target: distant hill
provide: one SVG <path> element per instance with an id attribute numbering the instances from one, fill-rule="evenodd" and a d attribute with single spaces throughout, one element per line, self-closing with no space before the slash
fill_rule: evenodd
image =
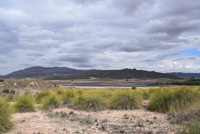
<path id="1" fill-rule="evenodd" d="M 151 72 L 149 71 L 140 70 L 132 69 L 123 69 L 121 70 L 98 70 L 90 72 L 82 72 L 77 74 L 59 75 L 49 76 L 44 78 L 44 79 L 51 80 L 56 80 L 73 79 L 86 79 L 94 77 L 97 78 L 104 78 L 119 79 L 123 79 L 140 78 L 153 78 L 151 79 L 160 78 L 166 78 L 175 79 L 179 78 L 173 75 L 161 73 L 156 72 L 152 71 Z"/>
<path id="2" fill-rule="evenodd" d="M 35 66 L 37 67 L 33 67 L 27 68 L 23 70 L 16 71 L 4 76 L 1 77 L 6 78 L 10 78 L 14 77 L 15 78 L 19 78 L 36 77 L 43 77 L 52 75 L 67 74 L 71 74 L 83 72 L 88 71 L 92 71 L 90 70 L 78 70 L 65 67 L 45 67 Z"/>
<path id="3" fill-rule="evenodd" d="M 178 77 L 187 78 L 195 77 L 200 78 L 200 73 L 187 73 L 175 72 L 171 72 L 173 73 L 168 73 L 166 74 L 174 75 Z"/>
<path id="4" fill-rule="evenodd" d="M 1 77 L 4 78 L 13 78 L 11 77 L 18 78 L 40 78 L 52 80 L 73 79 L 86 79 L 94 77 L 95 78 L 103 78 L 120 79 L 143 78 L 153 78 L 151 79 L 160 78 L 165 78 L 176 79 L 179 77 L 173 76 L 175 75 L 160 73 L 152 71 L 148 71 L 132 69 L 112 70 L 80 70 L 64 67 L 44 67 L 36 66 L 34 67 L 26 68 L 26 69 L 13 72 L 7 75 Z"/>

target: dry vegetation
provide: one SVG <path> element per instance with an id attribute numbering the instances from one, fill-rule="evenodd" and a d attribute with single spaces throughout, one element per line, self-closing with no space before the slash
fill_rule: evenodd
<path id="1" fill-rule="evenodd" d="M 35 133 L 37 130 L 28 132 L 21 128 L 21 132 L 18 125 L 26 122 L 30 125 L 32 123 L 36 126 L 48 123 L 51 127 L 52 125 L 51 131 L 46 131 L 40 128 L 37 132 L 52 133 L 150 133 L 172 133 L 195 134 L 200 134 L 200 113 L 199 115 L 200 107 L 200 87 L 168 87 L 166 88 L 132 89 L 112 90 L 100 89 L 102 90 L 90 90 L 76 89 L 66 90 L 59 88 L 55 90 L 47 90 L 47 89 L 31 94 L 30 93 L 16 94 L 16 90 L 4 89 L 1 90 L 0 105 L 0 133 L 6 132 L 13 124 L 14 128 L 10 133 L 18 132 Z M 17 118 L 20 114 L 25 118 L 25 122 L 21 121 L 21 119 Z M 12 123 L 11 114 L 14 115 L 14 123 Z M 26 119 L 25 115 L 29 116 L 30 120 Z M 73 128 L 73 125 L 80 126 L 77 128 Z M 72 130 L 67 130 L 70 126 Z M 65 123 L 65 126 L 60 124 Z M 22 114 L 21 112 L 26 112 Z"/>
<path id="2" fill-rule="evenodd" d="M 18 79 L 10 78 L 12 79 L 7 79 L 2 82 L 0 82 L 0 89 L 6 89 L 4 88 L 13 89 L 31 89 L 29 88 L 34 89 L 40 89 L 49 88 L 53 88 L 54 86 L 44 81 L 37 79 L 27 79 L 29 78 L 23 79 Z"/>

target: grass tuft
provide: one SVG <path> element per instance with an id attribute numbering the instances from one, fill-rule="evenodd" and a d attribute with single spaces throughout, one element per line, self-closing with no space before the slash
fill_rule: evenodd
<path id="1" fill-rule="evenodd" d="M 36 103 L 40 104 L 41 103 L 43 98 L 45 98 L 45 97 L 50 95 L 51 94 L 53 93 L 49 90 L 43 90 L 40 92 L 36 93 L 35 97 Z"/>
<path id="2" fill-rule="evenodd" d="M 119 90 L 114 92 L 112 98 L 111 97 L 110 107 L 113 109 L 120 109 L 124 110 L 129 109 L 133 109 L 140 108 L 140 107 L 142 103 L 142 97 L 140 92 L 139 91 L 131 90 Z"/>
<path id="3" fill-rule="evenodd" d="M 106 108 L 106 101 L 101 95 L 98 91 L 85 91 L 80 94 L 80 93 L 76 96 L 73 98 L 72 99 L 71 106 L 76 109 L 88 111 L 98 111 L 102 110 Z"/>
<path id="4" fill-rule="evenodd" d="M 72 100 L 73 96 L 74 98 L 76 93 L 75 90 L 66 90 L 64 94 L 63 95 L 63 103 L 66 104 L 70 104 Z"/>
<path id="5" fill-rule="evenodd" d="M 157 92 L 151 97 L 150 102 L 148 106 L 148 109 L 152 111 L 156 111 L 165 113 L 168 112 L 176 112 L 188 109 L 190 107 L 195 104 L 199 103 L 200 92 L 195 89 L 196 88 L 186 87 L 181 87 L 177 88 L 166 88 L 162 89 L 158 92 Z"/>
<path id="6" fill-rule="evenodd" d="M 192 121 L 185 126 L 183 132 L 180 133 L 182 134 L 200 134 L 200 122 L 196 120 L 194 120 Z"/>
<path id="7" fill-rule="evenodd" d="M 11 128 L 12 124 L 10 120 L 12 111 L 9 104 L 6 100 L 5 98 L 0 97 L 0 133 L 4 133 L 5 132 L 9 129 Z"/>
<path id="8" fill-rule="evenodd" d="M 15 105 L 14 103 L 14 108 L 16 112 L 26 112 L 35 111 L 35 105 L 34 107 L 35 102 L 34 97 L 30 94 L 24 94 L 20 96 L 16 99 Z"/>
<path id="9" fill-rule="evenodd" d="M 59 88 L 55 90 L 55 94 L 56 93 L 59 95 L 63 95 L 65 92 L 66 91 L 60 88 Z"/>
<path id="10" fill-rule="evenodd" d="M 41 108 L 42 110 L 46 110 L 50 108 L 56 108 L 63 104 L 62 97 L 55 93 L 53 93 L 48 96 L 44 97 L 44 99 L 42 99 L 42 104 Z"/>

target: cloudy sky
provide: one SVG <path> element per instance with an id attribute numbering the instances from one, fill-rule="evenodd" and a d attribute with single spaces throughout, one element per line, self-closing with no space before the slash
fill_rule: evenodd
<path id="1" fill-rule="evenodd" d="M 0 76 L 20 69 L 22 69 L 33 66 L 43 66 L 50 67 L 54 66 L 63 67 L 67 67 L 79 69 L 114 69 L 133 68 L 147 70 L 152 70 L 162 72 L 200 72 L 200 0 L 31 0 L 0 0 Z"/>

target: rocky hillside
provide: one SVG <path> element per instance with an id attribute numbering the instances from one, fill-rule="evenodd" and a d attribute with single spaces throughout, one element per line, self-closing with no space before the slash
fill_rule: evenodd
<path id="1" fill-rule="evenodd" d="M 148 71 L 132 69 L 112 70 L 81 70 L 73 69 L 65 67 L 41 67 L 38 66 L 34 67 L 26 68 L 26 69 L 13 72 L 5 76 L 1 76 L 4 78 L 13 78 L 11 77 L 18 78 L 42 78 L 51 80 L 74 79 L 79 79 L 98 78 L 104 78 L 119 79 L 123 79 L 140 78 L 138 79 L 145 78 L 153 78 L 151 79 L 160 78 L 165 78 L 176 79 L 177 77 L 173 75 L 155 72 L 153 71 Z"/>
<path id="2" fill-rule="evenodd" d="M 39 89 L 43 89 L 45 88 L 46 89 L 55 87 L 53 85 L 46 82 L 42 80 L 34 79 L 7 79 L 5 80 L 3 81 L 5 82 L 0 82 L 0 89 L 19 89 L 30 88 Z"/>
<path id="3" fill-rule="evenodd" d="M 26 69 L 13 72 L 5 76 L 1 76 L 4 78 L 12 78 L 12 77 L 16 78 L 20 78 L 35 77 L 41 77 L 53 75 L 64 74 L 71 74 L 83 72 L 88 71 L 90 70 L 78 70 L 65 67 L 43 67 L 38 66 L 34 67 L 26 68 Z"/>
<path id="4" fill-rule="evenodd" d="M 100 70 L 89 72 L 84 72 L 76 74 L 64 75 L 57 75 L 45 77 L 45 79 L 52 80 L 56 80 L 73 79 L 81 79 L 96 78 L 104 78 L 119 79 L 123 79 L 140 78 L 138 79 L 145 78 L 153 78 L 151 79 L 160 78 L 166 78 L 175 79 L 179 78 L 173 75 L 165 74 L 152 71 L 151 72 L 149 71 L 140 70 L 132 69 L 124 69 L 122 70 Z"/>

